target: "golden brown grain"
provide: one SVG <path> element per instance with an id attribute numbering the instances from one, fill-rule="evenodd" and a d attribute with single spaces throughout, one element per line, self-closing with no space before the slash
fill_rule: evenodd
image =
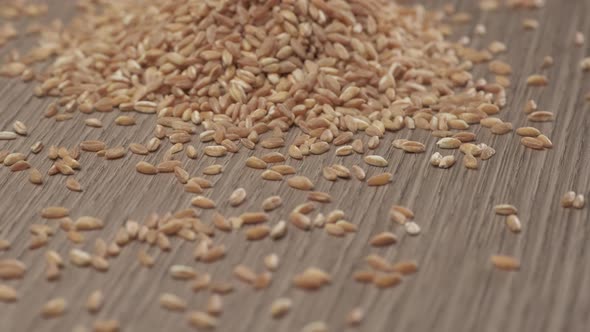
<path id="1" fill-rule="evenodd" d="M 378 174 L 371 177 L 367 179 L 367 184 L 370 186 L 380 186 L 385 185 L 391 182 L 393 175 L 390 173 L 386 172 L 384 173 Z"/>
<path id="2" fill-rule="evenodd" d="M 585 199 L 583 194 L 577 194 L 575 198 L 572 203 L 572 207 L 577 208 L 575 209 L 580 209 L 584 208 L 585 204 Z"/>
<path id="3" fill-rule="evenodd" d="M 67 301 L 63 297 L 59 297 L 50 300 L 44 304 L 41 310 L 41 313 L 44 318 L 52 318 L 57 317 L 63 315 L 67 308 Z"/>
<path id="4" fill-rule="evenodd" d="M 517 209 L 514 205 L 508 204 L 499 204 L 493 207 L 496 214 L 506 216 L 514 214 L 516 215 L 518 213 Z"/>
<path id="5" fill-rule="evenodd" d="M 517 215 L 513 214 L 512 214 L 506 217 L 506 225 L 508 229 L 514 233 L 520 233 L 522 229 L 522 226 L 520 220 Z"/>
<path id="6" fill-rule="evenodd" d="M 87 299 L 86 304 L 86 309 L 91 313 L 97 313 L 102 308 L 104 301 L 104 296 L 101 290 L 96 290 L 92 292 L 91 292 Z"/>
<path id="7" fill-rule="evenodd" d="M 377 247 L 382 247 L 391 245 L 396 243 L 397 242 L 397 238 L 394 233 L 388 232 L 382 232 L 378 234 L 377 234 L 372 237 L 371 238 L 369 242 L 372 246 Z"/>
<path id="8" fill-rule="evenodd" d="M 160 295 L 159 301 L 161 306 L 166 309 L 172 311 L 179 311 L 181 312 L 187 309 L 187 304 L 185 300 L 174 294 L 170 293 L 164 293 Z"/>
<path id="9" fill-rule="evenodd" d="M 492 255 L 490 259 L 493 265 L 498 269 L 508 271 L 512 271 L 519 270 L 520 268 L 520 262 L 515 258 L 510 256 L 502 255 Z"/>
<path id="10" fill-rule="evenodd" d="M 312 181 L 308 178 L 304 176 L 293 176 L 288 179 L 287 182 L 289 186 L 295 189 L 302 190 L 306 191 L 311 190 L 315 187 Z"/>

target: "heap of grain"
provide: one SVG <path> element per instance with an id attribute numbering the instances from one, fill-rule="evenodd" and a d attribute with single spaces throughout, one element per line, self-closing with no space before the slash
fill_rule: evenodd
<path id="1" fill-rule="evenodd" d="M 354 133 L 361 132 L 373 137 L 381 137 L 384 132 L 416 127 L 441 132 L 447 137 L 450 129 L 463 129 L 498 111 L 505 102 L 505 90 L 499 85 L 473 80 L 469 71 L 474 63 L 490 60 L 491 54 L 445 40 L 450 28 L 441 22 L 445 16 L 442 12 L 427 12 L 421 6 L 403 7 L 386 0 L 192 1 L 127 0 L 123 1 L 106 1 L 99 7 L 87 0 L 80 5 L 81 11 L 66 28 L 56 23 L 41 34 L 40 45 L 16 61 L 3 65 L 0 74 L 27 79 L 37 78 L 42 82 L 35 90 L 36 95 L 60 97 L 45 114 L 60 121 L 71 119 L 73 112 L 110 112 L 115 110 L 157 114 L 157 125 L 174 129 L 166 132 L 167 137 L 176 134 L 174 142 L 187 142 L 200 124 L 218 144 L 239 141 L 248 148 L 254 148 L 259 135 L 272 130 L 271 136 L 262 142 L 262 147 L 276 147 L 284 145 L 282 133 L 295 125 L 306 134 L 296 144 L 303 156 L 309 153 L 309 145 L 318 140 L 341 145 L 351 141 Z M 55 61 L 42 73 L 35 76 L 31 65 L 55 56 Z"/>

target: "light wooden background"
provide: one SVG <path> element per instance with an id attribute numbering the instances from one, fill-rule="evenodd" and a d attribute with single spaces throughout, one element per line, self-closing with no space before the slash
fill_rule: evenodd
<path id="1" fill-rule="evenodd" d="M 7 282 L 19 290 L 21 298 L 16 304 L 0 304 L 0 331 L 69 331 L 79 323 L 89 327 L 96 318 L 119 319 L 124 331 L 191 331 L 183 314 L 168 312 L 159 307 L 158 298 L 163 291 L 172 292 L 188 300 L 191 309 L 203 309 L 208 293 L 192 293 L 188 283 L 172 280 L 166 272 L 172 264 L 186 264 L 211 273 L 216 279 L 234 281 L 238 291 L 224 297 L 224 311 L 218 331 L 299 331 L 308 321 L 325 320 L 333 331 L 353 331 L 344 325 L 345 314 L 356 305 L 365 308 L 367 316 L 359 331 L 588 331 L 590 324 L 590 208 L 576 210 L 559 208 L 559 197 L 569 189 L 590 195 L 590 108 L 581 96 L 590 89 L 590 76 L 579 71 L 579 60 L 590 53 L 590 40 L 581 49 L 573 46 L 574 31 L 583 31 L 590 39 L 590 0 L 561 1 L 549 0 L 545 8 L 535 11 L 503 9 L 492 13 L 479 12 L 475 1 L 455 1 L 458 9 L 467 11 L 488 28 L 488 35 L 474 38 L 474 45 L 481 48 L 496 39 L 506 42 L 510 50 L 502 57 L 515 68 L 507 106 L 500 116 L 517 127 L 528 124 L 521 110 L 527 98 L 535 98 L 542 109 L 556 113 L 556 121 L 538 126 L 556 144 L 553 150 L 538 152 L 523 148 L 516 135 L 494 136 L 475 127 L 479 140 L 496 148 L 497 156 L 482 164 L 480 171 L 469 171 L 459 165 L 445 171 L 428 166 L 428 159 L 434 151 L 435 139 L 423 131 L 388 134 L 377 151 L 389 160 L 394 182 L 388 187 L 370 188 L 355 180 L 328 182 L 321 177 L 320 168 L 328 163 L 363 164 L 360 156 L 335 157 L 333 152 L 289 163 L 316 182 L 318 190 L 331 192 L 335 202 L 321 207 L 323 213 L 341 207 L 359 228 L 358 234 L 341 239 L 330 237 L 318 229 L 307 234 L 292 228 L 284 240 L 248 243 L 241 232 L 215 235 L 229 250 L 228 258 L 211 266 L 193 262 L 192 245 L 175 240 L 170 254 L 151 249 L 157 264 L 150 270 L 140 267 L 136 260 L 139 243 L 126 247 L 107 273 L 67 266 L 58 282 L 47 282 L 44 277 L 43 250 L 28 251 L 28 225 L 41 221 L 38 211 L 48 205 L 70 206 L 73 216 L 92 215 L 105 219 L 107 227 L 101 232 L 86 233 L 87 242 L 80 247 L 90 250 L 96 235 L 112 240 L 115 230 L 129 218 L 141 220 L 154 211 L 162 213 L 188 207 L 192 195 L 185 193 L 172 175 L 144 176 L 135 172 L 134 165 L 142 159 L 157 163 L 163 153 L 143 157 L 129 154 L 123 159 L 108 162 L 88 153 L 81 154 L 82 169 L 76 176 L 84 188 L 83 194 L 67 191 L 64 176 L 53 176 L 41 188 L 28 183 L 27 172 L 11 173 L 7 167 L 0 167 L 0 236 L 13 242 L 12 250 L 0 253 L 0 258 L 17 257 L 29 265 L 25 280 Z M 120 128 L 112 123 L 118 112 L 92 115 L 104 120 L 104 129 L 85 128 L 82 121 L 87 115 L 77 114 L 73 121 L 56 123 L 41 116 L 50 100 L 32 97 L 32 86 L 3 79 L 0 83 L 0 129 L 8 129 L 15 120 L 26 122 L 32 134 L 11 142 L 0 141 L 0 149 L 27 152 L 31 144 L 39 140 L 48 145 L 72 146 L 85 139 L 102 139 L 112 146 L 146 141 L 152 136 L 154 117 L 137 115 L 138 126 Z M 225 166 L 224 175 L 212 177 L 216 187 L 206 194 L 220 202 L 220 210 L 227 216 L 260 209 L 262 199 L 279 193 L 285 201 L 284 207 L 272 213 L 272 224 L 285 217 L 288 210 L 305 201 L 305 193 L 294 191 L 284 183 L 262 182 L 257 171 L 243 167 L 245 158 L 267 152 L 259 149 L 217 159 L 201 156 L 195 161 L 183 159 L 191 175 L 198 175 L 205 166 L 218 162 Z M 375 251 L 391 260 L 416 259 L 421 270 L 395 289 L 381 290 L 355 283 L 350 274 L 364 265 L 363 257 Z M 263 272 L 262 258 L 273 251 L 281 257 L 281 265 L 268 290 L 257 292 L 235 280 L 230 271 L 239 262 Z M 334 284 L 311 294 L 291 287 L 292 276 L 313 265 L 332 273 Z M 387 211 L 393 202 L 413 208 L 424 233 L 411 238 L 388 220 Z M 524 229 L 519 236 L 506 231 L 502 218 L 494 215 L 492 205 L 506 202 L 517 205 Z M 538 71 L 544 55 L 553 55 L 556 64 L 545 72 L 551 80 L 547 88 L 528 88 L 522 83 L 526 76 Z M 70 302 L 66 316 L 46 321 L 38 314 L 43 302 L 62 295 Z M 513 274 L 492 269 L 488 256 L 496 252 L 521 258 L 522 270 Z M 429 143 L 427 154 L 407 155 L 390 147 L 393 138 L 411 138 Z M 366 244 L 371 235 L 389 229 L 401 236 L 398 244 L 386 249 L 373 249 Z M 281 295 L 293 298 L 294 309 L 282 320 L 271 320 L 269 312 L 270 302 Z M 87 295 L 95 289 L 102 289 L 106 297 L 105 307 L 96 317 L 83 310 Z M 240 185 L 250 193 L 246 205 L 231 209 L 223 198 Z M 71 16 L 73 4 L 54 0 L 47 18 Z M 72 245 L 60 231 L 48 245 L 66 256 Z M 29 156 L 31 163 L 45 173 L 51 164 L 44 153 Z M 520 24 L 524 17 L 537 18 L 541 24 L 537 31 L 524 31 Z M 25 50 L 31 43 L 29 39 L 8 44 Z M 471 35 L 473 23 L 459 30 Z M 427 6 L 441 6 L 443 1 L 430 0 Z M 479 66 L 475 73 L 485 74 L 485 67 Z M 203 220 L 208 221 L 211 213 L 203 213 Z M 369 176 L 380 170 L 368 169 Z"/>

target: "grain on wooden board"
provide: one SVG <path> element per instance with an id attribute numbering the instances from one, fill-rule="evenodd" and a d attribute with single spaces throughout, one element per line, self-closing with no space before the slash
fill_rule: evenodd
<path id="1" fill-rule="evenodd" d="M 69 214 L 69 209 L 59 206 L 50 206 L 41 210 L 41 217 L 48 219 L 57 219 L 67 217 Z"/>
<path id="2" fill-rule="evenodd" d="M 499 215 L 507 216 L 512 215 L 516 215 L 518 212 L 517 208 L 513 205 L 509 204 L 498 204 L 494 206 L 494 212 Z"/>
<path id="3" fill-rule="evenodd" d="M 57 317 L 63 315 L 67 308 L 67 302 L 64 297 L 59 297 L 50 300 L 44 304 L 41 310 L 41 315 L 45 318 L 52 318 Z"/>
<path id="4" fill-rule="evenodd" d="M 355 307 L 349 312 L 348 313 L 346 317 L 346 323 L 350 326 L 357 326 L 361 324 L 363 320 L 365 315 L 365 310 L 360 307 Z"/>
<path id="5" fill-rule="evenodd" d="M 388 232 L 382 232 L 377 234 L 372 237 L 371 238 L 369 242 L 372 246 L 377 247 L 382 247 L 391 245 L 396 243 L 397 242 L 397 238 L 394 233 Z"/>
<path id="6" fill-rule="evenodd" d="M 314 321 L 305 325 L 301 330 L 301 332 L 328 332 L 329 330 L 328 325 L 323 321 Z"/>
<path id="7" fill-rule="evenodd" d="M 189 323 L 193 326 L 199 329 L 210 329 L 215 328 L 218 324 L 218 320 L 213 316 L 205 312 L 199 311 L 192 311 L 187 316 Z"/>
<path id="8" fill-rule="evenodd" d="M 520 233 L 522 229 L 522 226 L 520 220 L 517 215 L 513 214 L 507 216 L 505 222 L 507 227 L 511 232 L 516 233 Z"/>
<path id="9" fill-rule="evenodd" d="M 170 293 L 164 293 L 160 295 L 159 301 L 161 306 L 166 309 L 172 311 L 182 311 L 186 310 L 187 306 L 187 302 L 180 297 L 174 294 Z"/>
<path id="10" fill-rule="evenodd" d="M 293 301 L 290 298 L 282 297 L 274 300 L 271 305 L 270 310 L 271 316 L 276 319 L 279 319 L 285 316 L 291 309 L 293 305 Z"/>
<path id="11" fill-rule="evenodd" d="M 19 299 L 18 293 L 16 289 L 8 285 L 2 284 L 0 284 L 0 302 L 4 302 L 6 303 L 11 302 L 15 302 Z"/>
<path id="12" fill-rule="evenodd" d="M 91 313 L 96 313 L 100 311 L 104 303 L 104 295 L 102 291 L 100 290 L 95 290 L 91 292 L 86 301 L 86 309 Z"/>
<path id="13" fill-rule="evenodd" d="M 577 194 L 575 198 L 572 203 L 572 207 L 577 208 L 575 209 L 580 209 L 584 208 L 585 204 L 585 199 L 583 194 Z"/>
<path id="14" fill-rule="evenodd" d="M 287 181 L 288 185 L 293 188 L 295 189 L 307 191 L 311 190 L 315 187 L 314 186 L 313 182 L 308 178 L 304 176 L 294 176 L 287 179 Z"/>
<path id="15" fill-rule="evenodd" d="M 283 201 L 281 197 L 279 196 L 271 196 L 263 200 L 262 205 L 262 209 L 265 211 L 271 211 L 276 209 L 282 205 Z"/>
<path id="16" fill-rule="evenodd" d="M 373 283 L 376 287 L 381 288 L 390 288 L 394 287 L 398 285 L 402 282 L 402 278 L 403 279 L 401 274 L 396 272 L 392 272 L 394 273 L 383 273 L 379 274 L 374 278 Z"/>
<path id="17" fill-rule="evenodd" d="M 382 186 L 387 184 L 391 182 L 393 177 L 392 173 L 386 172 L 384 173 L 379 174 L 371 176 L 367 180 L 367 184 L 370 186 Z"/>
<path id="18" fill-rule="evenodd" d="M 493 265 L 498 269 L 508 271 L 512 271 L 519 270 L 520 268 L 520 262 L 515 258 L 511 256 L 501 255 L 491 255 L 490 259 Z"/>

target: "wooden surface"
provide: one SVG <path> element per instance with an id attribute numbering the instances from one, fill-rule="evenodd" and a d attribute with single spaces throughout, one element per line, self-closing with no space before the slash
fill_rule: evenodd
<path id="1" fill-rule="evenodd" d="M 78 324 L 90 326 L 96 318 L 119 319 L 124 331 L 191 331 L 183 314 L 164 311 L 158 304 L 159 293 L 168 291 L 187 299 L 191 309 L 203 309 L 208 293 L 193 293 L 186 282 L 172 280 L 166 271 L 173 264 L 186 264 L 211 273 L 215 279 L 233 281 L 238 289 L 224 298 L 224 311 L 218 331 L 299 331 L 308 321 L 325 320 L 333 331 L 353 331 L 344 325 L 345 314 L 355 306 L 362 306 L 368 314 L 359 331 L 587 331 L 590 322 L 590 210 L 560 209 L 558 197 L 570 189 L 588 196 L 590 188 L 590 108 L 581 95 L 590 90 L 590 76 L 579 71 L 579 60 L 590 53 L 590 42 L 580 49 L 573 46 L 573 35 L 578 29 L 590 37 L 590 1 L 549 1 L 545 8 L 535 11 L 513 11 L 504 9 L 491 13 L 479 12 L 475 1 L 457 1 L 457 8 L 471 12 L 488 30 L 487 35 L 473 38 L 474 45 L 480 48 L 497 39 L 505 42 L 510 50 L 502 57 L 515 68 L 507 106 L 500 116 L 518 127 L 527 124 L 522 108 L 527 98 L 535 98 L 542 109 L 555 112 L 556 122 L 537 125 L 556 144 L 552 150 L 538 152 L 522 147 L 516 135 L 495 136 L 474 126 L 479 140 L 496 148 L 497 156 L 482 164 L 480 171 L 469 171 L 459 165 L 445 171 L 427 165 L 436 140 L 424 131 L 406 131 L 387 135 L 377 151 L 390 161 L 389 169 L 395 174 L 392 185 L 373 189 L 355 180 L 328 182 L 321 177 L 321 166 L 336 162 L 349 166 L 360 164 L 372 175 L 381 170 L 365 167 L 360 156 L 335 157 L 333 152 L 289 163 L 316 182 L 318 190 L 331 192 L 335 202 L 319 207 L 323 214 L 340 207 L 359 228 L 358 234 L 341 239 L 330 237 L 320 230 L 305 233 L 291 227 L 286 238 L 280 241 L 245 242 L 244 233 L 217 234 L 215 240 L 229 247 L 229 255 L 220 263 L 207 266 L 192 259 L 194 245 L 175 239 L 171 253 L 161 253 L 153 248 L 148 251 L 157 258 L 153 269 L 141 268 L 136 260 L 139 243 L 126 246 L 107 273 L 67 266 L 58 282 L 47 282 L 44 277 L 43 250 L 28 250 L 29 224 L 42 222 L 38 211 L 49 204 L 71 207 L 72 216 L 94 215 L 107 221 L 104 231 L 86 233 L 86 243 L 80 247 L 90 250 L 97 235 L 112 241 L 115 231 L 128 219 L 142 220 L 151 212 L 165 213 L 190 206 L 191 194 L 185 193 L 172 175 L 144 176 L 135 172 L 134 165 L 145 157 L 129 154 L 123 159 L 108 162 L 88 152 L 81 155 L 82 169 L 76 176 L 84 188 L 83 194 L 66 190 L 64 176 L 51 176 L 41 188 L 28 183 L 27 172 L 11 173 L 7 167 L 0 167 L 0 236 L 13 242 L 12 250 L 0 253 L 0 258 L 17 257 L 29 265 L 25 280 L 7 282 L 19 290 L 21 299 L 15 304 L 0 304 L 0 331 L 69 331 Z M 16 119 L 28 124 L 31 135 L 10 142 L 0 141 L 0 149 L 27 152 L 31 144 L 39 140 L 48 145 L 72 146 L 85 139 L 103 139 L 111 146 L 148 141 L 155 122 L 153 116 L 135 115 L 139 124 L 131 128 L 113 125 L 117 113 L 93 114 L 106 124 L 102 130 L 85 127 L 81 121 L 89 116 L 77 113 L 73 121 L 58 123 L 41 117 L 49 100 L 32 97 L 32 86 L 4 79 L 0 81 L 0 129 L 8 129 Z M 198 175 L 205 166 L 217 163 L 225 165 L 224 175 L 212 177 L 216 187 L 206 194 L 221 203 L 219 209 L 227 216 L 260 209 L 262 199 L 278 193 L 285 201 L 284 207 L 272 213 L 272 224 L 285 217 L 288 210 L 307 199 L 305 193 L 288 188 L 286 183 L 262 182 L 258 171 L 244 167 L 245 158 L 267 152 L 259 149 L 217 159 L 201 156 L 195 161 L 182 159 L 190 175 Z M 421 270 L 394 289 L 380 290 L 353 282 L 351 273 L 364 266 L 363 257 L 375 251 L 391 260 L 416 259 Z M 263 272 L 262 258 L 273 251 L 281 257 L 281 265 L 269 289 L 257 292 L 235 280 L 230 271 L 239 262 Z M 311 265 L 332 273 L 334 283 L 312 294 L 292 288 L 291 278 Z M 387 212 L 393 202 L 411 207 L 424 233 L 411 238 L 388 220 Z M 491 208 L 500 202 L 517 205 L 524 229 L 520 235 L 511 234 Z M 528 88 L 522 83 L 527 75 L 537 72 L 545 54 L 553 56 L 556 64 L 546 71 L 551 83 L 545 88 Z M 70 302 L 66 316 L 46 321 L 38 314 L 44 302 L 60 295 Z M 427 153 L 411 156 L 389 146 L 393 138 L 411 138 L 428 143 Z M 521 271 L 512 273 L 493 270 L 488 256 L 499 253 L 521 258 Z M 294 309 L 282 320 L 271 320 L 269 312 L 270 302 L 281 295 L 293 298 Z M 388 229 L 401 236 L 399 243 L 385 250 L 368 247 L 369 236 Z M 87 295 L 96 288 L 104 290 L 106 307 L 95 317 L 83 310 Z M 237 187 L 245 187 L 249 194 L 246 205 L 232 209 L 224 198 Z M 60 231 L 47 246 L 66 256 L 72 245 Z M 66 17 L 72 13 L 71 6 L 55 0 L 48 17 Z M 44 152 L 29 156 L 31 163 L 45 173 L 51 165 Z M 537 18 L 541 24 L 537 31 L 523 31 L 520 21 L 525 17 Z M 144 159 L 153 163 L 161 159 L 164 148 Z M 30 40 L 9 44 L 25 49 Z M 443 1 L 428 1 L 427 6 L 441 6 Z M 484 75 L 486 66 L 479 66 L 474 73 Z M 461 30 L 471 34 L 474 23 Z M 208 221 L 211 213 L 202 213 L 202 219 Z"/>

